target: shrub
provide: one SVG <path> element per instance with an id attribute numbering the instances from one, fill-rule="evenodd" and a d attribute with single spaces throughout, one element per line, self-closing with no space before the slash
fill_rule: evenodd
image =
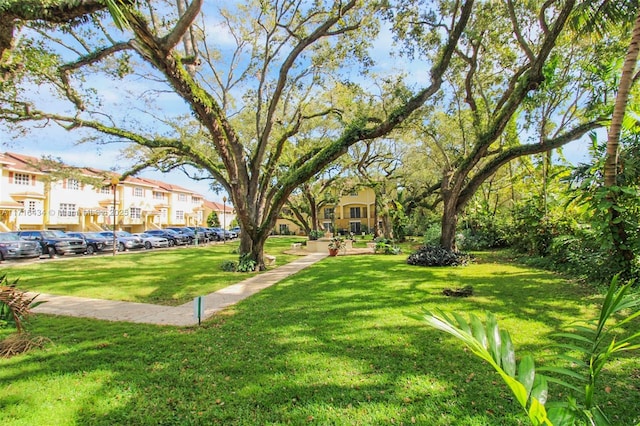
<path id="1" fill-rule="evenodd" d="M 381 241 L 377 241 L 374 250 L 375 253 L 382 254 L 400 254 L 402 250 L 398 246 L 391 243 L 391 240 L 383 239 Z"/>
<path id="2" fill-rule="evenodd" d="M 506 247 L 509 233 L 511 226 L 505 219 L 490 212 L 482 211 L 477 211 L 465 217 L 461 224 L 462 234 L 462 238 L 458 238 L 460 242 L 459 246 L 466 250 L 476 250 L 498 248 Z"/>
<path id="3" fill-rule="evenodd" d="M 438 224 L 432 224 L 424 230 L 423 235 L 423 244 L 426 246 L 435 246 L 440 243 L 441 233 L 441 226 Z"/>
<path id="4" fill-rule="evenodd" d="M 235 261 L 226 260 L 228 261 L 224 261 L 221 265 L 221 269 L 226 272 L 236 272 L 238 263 Z"/>
<path id="5" fill-rule="evenodd" d="M 246 255 L 241 256 L 237 266 L 236 269 L 237 272 L 251 272 L 255 271 L 257 264 L 255 260 L 251 258 L 249 254 L 244 254 Z"/>
<path id="6" fill-rule="evenodd" d="M 312 240 L 316 240 L 324 236 L 324 231 L 320 230 L 311 230 L 309 234 L 309 239 Z"/>
<path id="7" fill-rule="evenodd" d="M 471 256 L 465 253 L 451 251 L 437 246 L 423 246 L 407 257 L 407 263 L 411 265 L 424 266 L 458 266 L 468 264 L 471 260 Z"/>

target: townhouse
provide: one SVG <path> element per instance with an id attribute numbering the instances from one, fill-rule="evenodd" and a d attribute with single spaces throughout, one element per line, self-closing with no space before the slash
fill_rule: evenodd
<path id="1" fill-rule="evenodd" d="M 188 189 L 165 182 L 144 178 L 128 177 L 123 181 L 118 181 L 118 176 L 111 172 L 89 168 L 74 168 L 52 161 L 9 152 L 0 154 L 0 231 L 10 231 L 32 229 L 58 229 L 68 231 L 97 231 L 115 228 L 131 232 L 140 232 L 146 229 L 170 226 L 206 226 L 205 200 L 202 195 Z M 226 205 L 227 214 L 233 214 L 233 209 Z"/>

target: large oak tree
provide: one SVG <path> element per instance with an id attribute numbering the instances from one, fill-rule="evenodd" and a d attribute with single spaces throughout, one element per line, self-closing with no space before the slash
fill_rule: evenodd
<path id="1" fill-rule="evenodd" d="M 339 2 L 284 0 L 274 2 L 250 1 L 245 4 L 232 4 L 233 10 L 215 9 L 194 0 L 177 12 L 176 3 L 138 2 L 139 8 L 122 6 L 123 16 L 129 24 L 128 39 L 111 29 L 104 16 L 93 15 L 86 25 L 67 25 L 60 34 L 31 24 L 23 27 L 22 44 L 14 53 L 37 44 L 51 56 L 25 78 L 36 80 L 67 102 L 55 110 L 48 110 L 26 90 L 27 84 L 3 96 L 0 113 L 6 123 L 55 122 L 69 129 L 85 128 L 139 145 L 147 155 L 136 170 L 149 166 L 173 167 L 188 163 L 203 170 L 229 193 L 243 230 L 240 251 L 263 268 L 263 247 L 279 213 L 291 192 L 341 156 L 354 144 L 386 135 L 440 90 L 443 76 L 470 17 L 474 2 L 469 0 L 442 5 L 421 4 L 426 20 L 412 24 L 430 34 L 429 61 L 420 72 L 427 83 L 410 94 L 396 97 L 395 101 L 367 115 L 358 110 L 358 103 L 318 100 L 339 86 L 347 88 L 361 78 L 350 70 L 370 61 L 366 49 L 378 34 L 377 12 L 394 12 L 383 4 L 354 0 Z M 154 98 L 121 114 L 105 107 L 104 86 L 91 83 L 111 78 L 109 89 L 119 87 L 122 92 L 141 77 L 157 84 Z M 321 127 L 324 119 L 339 122 L 339 131 L 317 144 L 302 144 L 296 136 L 314 126 Z M 164 114 L 159 111 L 164 90 L 174 94 Z M 129 113 L 138 110 L 147 115 L 135 121 Z M 178 99 L 189 111 L 175 107 Z M 192 46 L 192 52 L 185 51 L 182 46 Z M 171 114 L 174 107 L 183 114 Z M 137 93 L 143 99 L 146 91 Z"/>

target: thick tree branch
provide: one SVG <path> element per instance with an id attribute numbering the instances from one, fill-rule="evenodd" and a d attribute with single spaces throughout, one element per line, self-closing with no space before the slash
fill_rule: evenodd
<path id="1" fill-rule="evenodd" d="M 181 16 L 171 32 L 162 38 L 160 42 L 167 51 L 171 50 L 180 42 L 199 13 L 203 3 L 203 0 L 193 0 L 186 10 L 185 13 Z"/>
<path id="2" fill-rule="evenodd" d="M 431 71 L 431 84 L 411 98 L 403 105 L 392 111 L 388 118 L 378 125 L 372 128 L 366 128 L 367 119 L 352 122 L 345 130 L 338 140 L 324 148 L 310 161 L 303 166 L 294 170 L 284 179 L 278 192 L 274 198 L 273 204 L 278 207 L 283 205 L 287 197 L 296 186 L 298 182 L 305 181 L 311 178 L 324 167 L 334 161 L 348 150 L 351 145 L 363 140 L 378 138 L 387 134 L 405 120 L 440 89 L 444 73 L 448 67 L 461 35 L 467 24 L 473 8 L 474 0 L 467 0 L 462 6 L 459 19 L 449 35 L 447 41 Z M 277 209 L 276 207 L 266 222 L 270 225 L 274 224 L 277 217 Z"/>
<path id="3" fill-rule="evenodd" d="M 58 73 L 64 92 L 67 97 L 76 107 L 80 111 L 85 111 L 86 107 L 83 101 L 71 85 L 70 80 L 70 72 L 80 68 L 100 61 L 106 57 L 120 51 L 132 48 L 130 42 L 122 42 L 106 48 L 95 51 L 88 55 L 82 57 L 75 62 L 63 65 L 59 68 Z"/>
<path id="4" fill-rule="evenodd" d="M 467 183 L 461 192 L 458 201 L 458 205 L 461 209 L 466 204 L 484 181 L 495 173 L 502 166 L 512 160 L 521 157 L 549 151 L 563 146 L 570 142 L 575 141 L 589 132 L 597 128 L 602 127 L 602 121 L 598 120 L 582 124 L 559 136 L 552 139 L 546 139 L 541 142 L 543 143 L 522 145 L 503 150 L 500 154 L 484 165 Z"/>

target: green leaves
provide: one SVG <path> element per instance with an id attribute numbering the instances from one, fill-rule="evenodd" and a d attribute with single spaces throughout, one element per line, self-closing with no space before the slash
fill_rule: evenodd
<path id="1" fill-rule="evenodd" d="M 474 354 L 487 362 L 498 372 L 528 416 L 533 425 L 551 425 L 544 406 L 547 398 L 547 381 L 545 377 L 536 373 L 534 361 L 532 355 L 525 355 L 517 365 L 515 351 L 509 333 L 499 329 L 496 317 L 490 313 L 486 313 L 486 325 L 474 314 L 469 314 L 469 321 L 457 313 L 448 314 L 440 310 L 435 313 L 425 310 L 423 318 L 432 327 L 450 334 L 462 341 Z"/>
<path id="2" fill-rule="evenodd" d="M 126 7 L 122 0 L 106 0 L 106 3 L 115 25 L 119 30 L 123 30 L 130 27 L 130 24 L 124 13 L 122 8 Z"/>

